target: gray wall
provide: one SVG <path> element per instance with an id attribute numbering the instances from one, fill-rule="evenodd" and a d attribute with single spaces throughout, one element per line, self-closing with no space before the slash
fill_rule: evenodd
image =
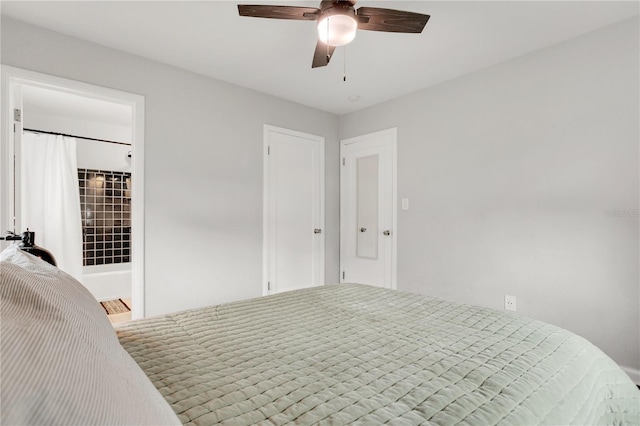
<path id="1" fill-rule="evenodd" d="M 639 227 L 638 222 L 639 194 L 638 19 L 624 22 L 407 96 L 341 117 L 341 139 L 398 126 L 398 197 L 410 199 L 410 210 L 398 212 L 398 289 L 502 309 L 504 293 L 517 296 L 518 313 L 562 326 L 591 340 L 622 365 L 640 369 Z"/>
<path id="2" fill-rule="evenodd" d="M 294 103 L 40 28 L 2 17 L 2 63 L 31 70 L 144 95 L 146 104 L 145 119 L 145 182 L 146 314 L 151 315 L 188 308 L 259 296 L 262 290 L 262 159 L 263 123 L 271 124 L 325 137 L 326 163 L 325 233 L 327 282 L 338 282 L 339 210 L 338 117 Z"/>

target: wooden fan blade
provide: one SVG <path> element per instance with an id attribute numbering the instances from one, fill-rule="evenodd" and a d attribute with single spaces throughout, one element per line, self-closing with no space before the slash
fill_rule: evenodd
<path id="1" fill-rule="evenodd" d="M 389 32 L 410 33 L 421 33 L 430 17 L 431 16 L 412 12 L 389 9 L 365 7 L 357 8 L 358 25 L 358 29 L 373 31 Z"/>
<path id="2" fill-rule="evenodd" d="M 320 9 L 307 7 L 285 6 L 261 5 L 238 5 L 239 15 L 247 17 L 269 18 L 278 19 L 301 20 L 316 20 L 320 12 Z"/>
<path id="3" fill-rule="evenodd" d="M 328 65 L 329 62 L 335 50 L 335 46 L 328 46 L 320 41 L 318 40 L 314 54 L 312 65 L 312 68 L 322 67 Z"/>

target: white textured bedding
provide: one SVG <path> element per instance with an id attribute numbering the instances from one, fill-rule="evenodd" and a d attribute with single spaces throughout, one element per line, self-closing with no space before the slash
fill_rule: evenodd
<path id="1" fill-rule="evenodd" d="M 117 331 L 121 343 L 142 368 L 184 424 L 384 424 L 413 425 L 417 424 L 522 425 L 545 424 L 640 424 L 640 392 L 614 362 L 586 340 L 560 328 L 518 316 L 402 292 L 354 284 L 321 287 L 173 314 L 123 325 Z"/>

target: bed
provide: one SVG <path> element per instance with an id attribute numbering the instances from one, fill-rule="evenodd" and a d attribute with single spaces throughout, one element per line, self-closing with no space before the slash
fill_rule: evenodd
<path id="1" fill-rule="evenodd" d="M 97 397 L 87 396 L 97 386 L 90 374 L 77 375 L 73 385 L 84 388 L 82 404 L 102 401 L 96 413 L 77 422 L 48 417 L 45 409 L 35 417 L 20 417 L 34 409 L 29 394 L 52 386 L 51 370 L 65 367 L 30 363 L 30 353 L 23 351 L 19 361 L 11 361 L 14 349 L 2 342 L 2 424 L 25 423 L 106 424 L 222 424 L 237 425 L 326 424 L 335 425 L 358 424 L 434 425 L 633 424 L 640 424 L 640 392 L 615 362 L 583 338 L 552 325 L 506 313 L 403 292 L 356 284 L 341 284 L 313 288 L 135 321 L 117 327 L 114 336 L 118 362 L 132 360 L 125 369 L 145 372 L 134 380 L 141 389 L 126 397 L 127 416 L 111 419 L 104 405 L 124 403 L 107 390 Z M 51 274 L 81 294 L 72 278 L 39 265 L 17 266 L 2 262 L 2 340 L 8 331 L 6 317 L 8 301 L 24 305 L 38 293 L 48 298 L 55 284 Z M 6 385 L 7 359 L 12 370 L 38 369 L 41 381 Z M 85 406 L 58 394 L 52 406 L 58 414 Z M 73 295 L 56 294 L 55 301 L 66 303 L 67 309 L 54 310 L 57 322 L 62 312 L 78 304 Z M 80 360 L 92 351 L 92 343 L 73 341 L 80 349 Z M 99 359 L 107 349 L 101 349 L 87 368 L 105 370 Z M 15 301 L 16 288 L 28 285 L 30 297 Z M 93 315 L 88 298 L 84 294 L 81 306 Z M 101 322 L 100 333 L 109 333 Z M 65 381 L 58 373 L 54 381 Z M 116 401 L 104 401 L 106 394 Z M 9 403 L 23 405 L 19 410 Z M 55 383 L 59 390 L 66 383 Z"/>

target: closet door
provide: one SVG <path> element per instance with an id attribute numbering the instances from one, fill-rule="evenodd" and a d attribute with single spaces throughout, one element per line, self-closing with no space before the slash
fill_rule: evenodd
<path id="1" fill-rule="evenodd" d="M 323 231 L 324 217 L 324 138 L 307 134 L 271 126 L 265 126 L 264 139 L 265 146 L 264 175 L 264 279 L 263 295 L 320 285 L 324 284 L 324 235 Z"/>
<path id="2" fill-rule="evenodd" d="M 342 160 L 341 173 L 341 282 L 360 283 L 396 289 L 396 128 L 344 140 L 341 143 L 341 156 Z"/>

